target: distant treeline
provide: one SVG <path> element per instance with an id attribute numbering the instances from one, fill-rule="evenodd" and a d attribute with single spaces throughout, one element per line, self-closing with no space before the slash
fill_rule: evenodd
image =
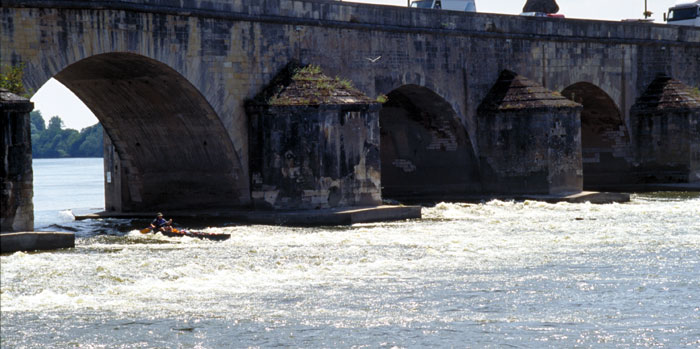
<path id="1" fill-rule="evenodd" d="M 85 128 L 80 131 L 72 129 L 62 129 L 63 123 L 60 117 L 55 116 L 50 119 L 47 126 L 39 110 L 31 112 L 31 133 L 33 158 L 56 158 L 79 157 L 103 157 L 103 131 L 102 127 L 99 123 L 95 125 Z"/>

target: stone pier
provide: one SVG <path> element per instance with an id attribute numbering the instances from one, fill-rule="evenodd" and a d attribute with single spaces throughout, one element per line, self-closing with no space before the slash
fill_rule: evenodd
<path id="1" fill-rule="evenodd" d="M 548 90 L 528 79 L 505 69 L 480 106 L 478 116 L 480 157 L 484 181 L 484 189 L 488 193 L 533 194 L 551 194 L 578 193 L 582 192 L 583 178 L 581 156 L 580 114 L 582 106 L 556 93 Z"/>
<path id="2" fill-rule="evenodd" d="M 10 253 L 20 251 L 51 250 L 63 248 L 71 248 L 75 246 L 75 233 L 61 232 L 34 232 L 33 181 L 30 114 L 35 106 L 27 99 L 16 95 L 4 89 L 0 89 L 0 112 L 2 119 L 2 128 L 0 134 L 0 140 L 2 159 L 2 189 L 0 225 L 0 253 Z"/>
<path id="3" fill-rule="evenodd" d="M 290 63 L 265 90 L 249 103 L 247 109 L 250 120 L 252 199 L 254 208 L 290 210 L 369 206 L 381 205 L 379 141 L 379 104 L 353 87 L 350 81 L 323 75 L 318 66 L 301 67 Z"/>
<path id="4" fill-rule="evenodd" d="M 2 129 L 0 133 L 0 140 L 2 159 L 2 191 L 0 223 L 0 232 L 32 231 L 34 227 L 33 222 L 33 180 L 30 118 L 29 114 L 33 109 L 33 104 L 27 99 L 16 95 L 4 89 L 0 89 L 0 112 L 2 119 Z"/>
<path id="5" fill-rule="evenodd" d="M 635 173 L 639 184 L 672 183 L 700 183 L 700 91 L 662 74 L 651 83 L 649 87 L 632 108 L 631 115 L 632 129 L 636 131 L 634 147 L 636 155 L 636 164 Z"/>

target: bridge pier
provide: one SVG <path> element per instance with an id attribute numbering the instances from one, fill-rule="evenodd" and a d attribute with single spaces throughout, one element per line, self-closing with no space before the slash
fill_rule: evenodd
<path id="1" fill-rule="evenodd" d="M 482 175 L 485 192 L 507 194 L 553 194 L 578 193 L 582 191 L 583 177 L 581 165 L 580 113 L 582 106 L 544 88 L 528 79 L 505 69 L 478 109 L 479 144 Z"/>
<path id="2" fill-rule="evenodd" d="M 680 183 L 700 183 L 700 92 L 667 76 L 658 76 L 633 106 L 630 115 L 632 127 L 636 135 L 634 147 L 636 155 L 635 175 L 639 184 Z"/>
<path id="3" fill-rule="evenodd" d="M 45 232 L 34 232 L 33 179 L 31 137 L 30 114 L 35 105 L 27 99 L 16 95 L 4 89 L 0 89 L 0 115 L 2 119 L 0 133 L 0 152 L 2 156 L 2 162 L 1 177 L 2 189 L 0 204 L 0 253 L 11 253 L 19 251 L 49 250 L 74 247 L 75 233 Z"/>
<path id="4" fill-rule="evenodd" d="M 248 103 L 247 110 L 250 121 L 250 136 L 252 189 L 251 195 L 254 208 L 294 210 L 381 205 L 378 110 L 379 104 L 351 86 L 350 82 L 330 78 L 322 74 L 318 66 L 301 67 L 291 64 L 259 95 Z"/>
<path id="5" fill-rule="evenodd" d="M 30 118 L 29 114 L 33 109 L 34 105 L 28 100 L 11 93 L 7 90 L 0 88 L 0 115 L 2 119 L 2 128 L 0 132 L 0 141 L 2 157 L 2 192 L 0 223 L 0 232 L 32 231 L 34 227 L 33 202 L 33 179 Z"/>

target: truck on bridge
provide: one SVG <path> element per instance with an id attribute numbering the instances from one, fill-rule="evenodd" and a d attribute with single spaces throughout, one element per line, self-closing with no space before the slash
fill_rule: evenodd
<path id="1" fill-rule="evenodd" d="M 693 26 L 700 27 L 700 0 L 690 3 L 679 4 L 675 6 L 670 8 L 667 16 L 664 16 L 667 23 L 677 25 Z"/>
<path id="2" fill-rule="evenodd" d="M 439 9 L 459 11 L 470 12 L 476 12 L 475 0 L 419 0 L 417 1 L 412 1 L 411 6 L 413 8 L 420 8 Z"/>

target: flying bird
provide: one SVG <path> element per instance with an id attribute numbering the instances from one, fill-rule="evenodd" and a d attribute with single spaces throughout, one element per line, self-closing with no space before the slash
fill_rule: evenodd
<path id="1" fill-rule="evenodd" d="M 382 56 L 379 56 L 373 59 L 371 58 L 365 58 L 369 61 L 373 63 L 377 62 L 378 60 L 382 58 Z"/>

